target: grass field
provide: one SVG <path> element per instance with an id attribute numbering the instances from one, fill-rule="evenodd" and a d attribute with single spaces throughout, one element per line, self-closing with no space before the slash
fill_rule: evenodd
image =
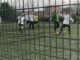
<path id="1" fill-rule="evenodd" d="M 24 25 L 26 26 L 23 33 L 20 33 L 18 30 L 17 24 L 15 23 L 6 23 L 0 24 L 0 60 L 80 60 L 80 59 L 77 58 L 80 58 L 79 51 L 80 53 L 80 46 L 79 42 L 80 38 L 79 32 L 80 34 L 80 23 L 79 25 L 75 24 L 71 24 L 71 35 L 70 37 L 67 31 L 67 28 L 63 29 L 66 31 L 63 35 L 57 36 L 55 36 L 55 33 L 53 27 L 53 23 L 49 24 L 50 23 L 46 22 L 44 24 L 41 22 L 40 21 L 40 26 L 38 29 L 36 25 L 35 30 L 30 30 L 28 29 L 28 25 Z"/>

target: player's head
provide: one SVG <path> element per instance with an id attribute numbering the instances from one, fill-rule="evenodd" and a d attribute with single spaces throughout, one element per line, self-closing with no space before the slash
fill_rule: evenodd
<path id="1" fill-rule="evenodd" d="M 19 16 L 22 14 L 19 12 L 18 15 Z"/>
<path id="2" fill-rule="evenodd" d="M 31 11 L 30 14 L 33 14 L 33 11 Z"/>
<path id="3" fill-rule="evenodd" d="M 57 13 L 56 9 L 54 12 L 55 13 Z"/>
<path id="4" fill-rule="evenodd" d="M 29 13 L 30 12 L 26 12 L 25 15 L 28 15 Z"/>
<path id="5" fill-rule="evenodd" d="M 54 6 L 54 12 L 59 12 L 60 10 L 60 6 L 56 6 L 58 5 Z"/>
<path id="6" fill-rule="evenodd" d="M 65 10 L 62 12 L 65 14 L 69 14 L 69 11 Z"/>
<path id="7" fill-rule="evenodd" d="M 66 7 L 63 11 L 64 14 L 69 14 L 69 9 L 66 9 Z"/>
<path id="8" fill-rule="evenodd" d="M 21 16 L 24 16 L 25 14 L 26 13 L 21 13 Z"/>

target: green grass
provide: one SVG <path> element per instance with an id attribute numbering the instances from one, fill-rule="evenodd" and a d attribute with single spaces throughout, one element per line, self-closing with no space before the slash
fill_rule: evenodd
<path id="1" fill-rule="evenodd" d="M 79 60 L 76 58 L 80 55 L 77 54 L 80 52 L 79 48 L 80 50 L 80 45 L 78 41 L 78 36 L 80 40 L 80 35 L 77 35 L 77 33 L 80 33 L 80 23 L 79 26 L 79 30 L 77 30 L 77 24 L 71 24 L 71 38 L 69 35 L 67 31 L 67 28 L 63 29 L 66 31 L 62 37 L 62 35 L 58 36 L 55 36 L 55 33 L 53 27 L 53 23 L 50 24 L 50 26 L 48 22 L 45 22 L 44 25 L 41 21 L 39 29 L 36 27 L 35 26 L 35 30 L 30 30 L 28 29 L 28 25 L 26 25 L 26 28 L 25 28 L 23 33 L 20 33 L 18 30 L 17 24 L 15 23 L 6 23 L 0 24 L 0 60 L 70 60 L 70 57 L 73 60 Z M 60 30 L 59 28 L 58 31 Z"/>

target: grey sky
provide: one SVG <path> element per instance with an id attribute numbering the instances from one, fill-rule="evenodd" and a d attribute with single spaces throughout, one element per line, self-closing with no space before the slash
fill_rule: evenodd
<path id="1" fill-rule="evenodd" d="M 62 4 L 62 0 L 34 0 L 33 1 L 34 5 L 34 7 L 38 7 L 37 1 L 39 1 L 39 5 L 40 7 L 43 6 L 43 1 L 44 1 L 44 6 L 48 6 L 49 5 L 49 1 L 50 1 L 50 5 L 55 5 L 55 1 L 56 1 L 56 5 L 61 5 Z M 17 8 L 22 8 L 23 4 L 23 0 L 0 0 L 3 2 L 9 2 L 10 5 L 15 6 L 15 4 Z M 29 0 L 24 0 L 24 7 L 27 8 L 28 7 L 27 2 L 28 1 L 29 3 L 29 7 L 32 7 L 31 2 L 29 2 L 33 0 Z M 69 1 L 71 1 L 71 3 L 77 3 L 77 0 L 63 0 L 64 2 L 64 4 L 69 4 Z"/>

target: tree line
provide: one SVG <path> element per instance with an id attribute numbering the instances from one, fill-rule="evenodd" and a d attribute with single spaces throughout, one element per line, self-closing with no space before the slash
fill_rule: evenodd
<path id="1" fill-rule="evenodd" d="M 3 3 L 1 3 L 0 6 L 0 16 L 2 21 L 7 22 L 16 22 L 16 9 L 11 6 L 10 5 L 9 3 L 5 2 Z"/>

